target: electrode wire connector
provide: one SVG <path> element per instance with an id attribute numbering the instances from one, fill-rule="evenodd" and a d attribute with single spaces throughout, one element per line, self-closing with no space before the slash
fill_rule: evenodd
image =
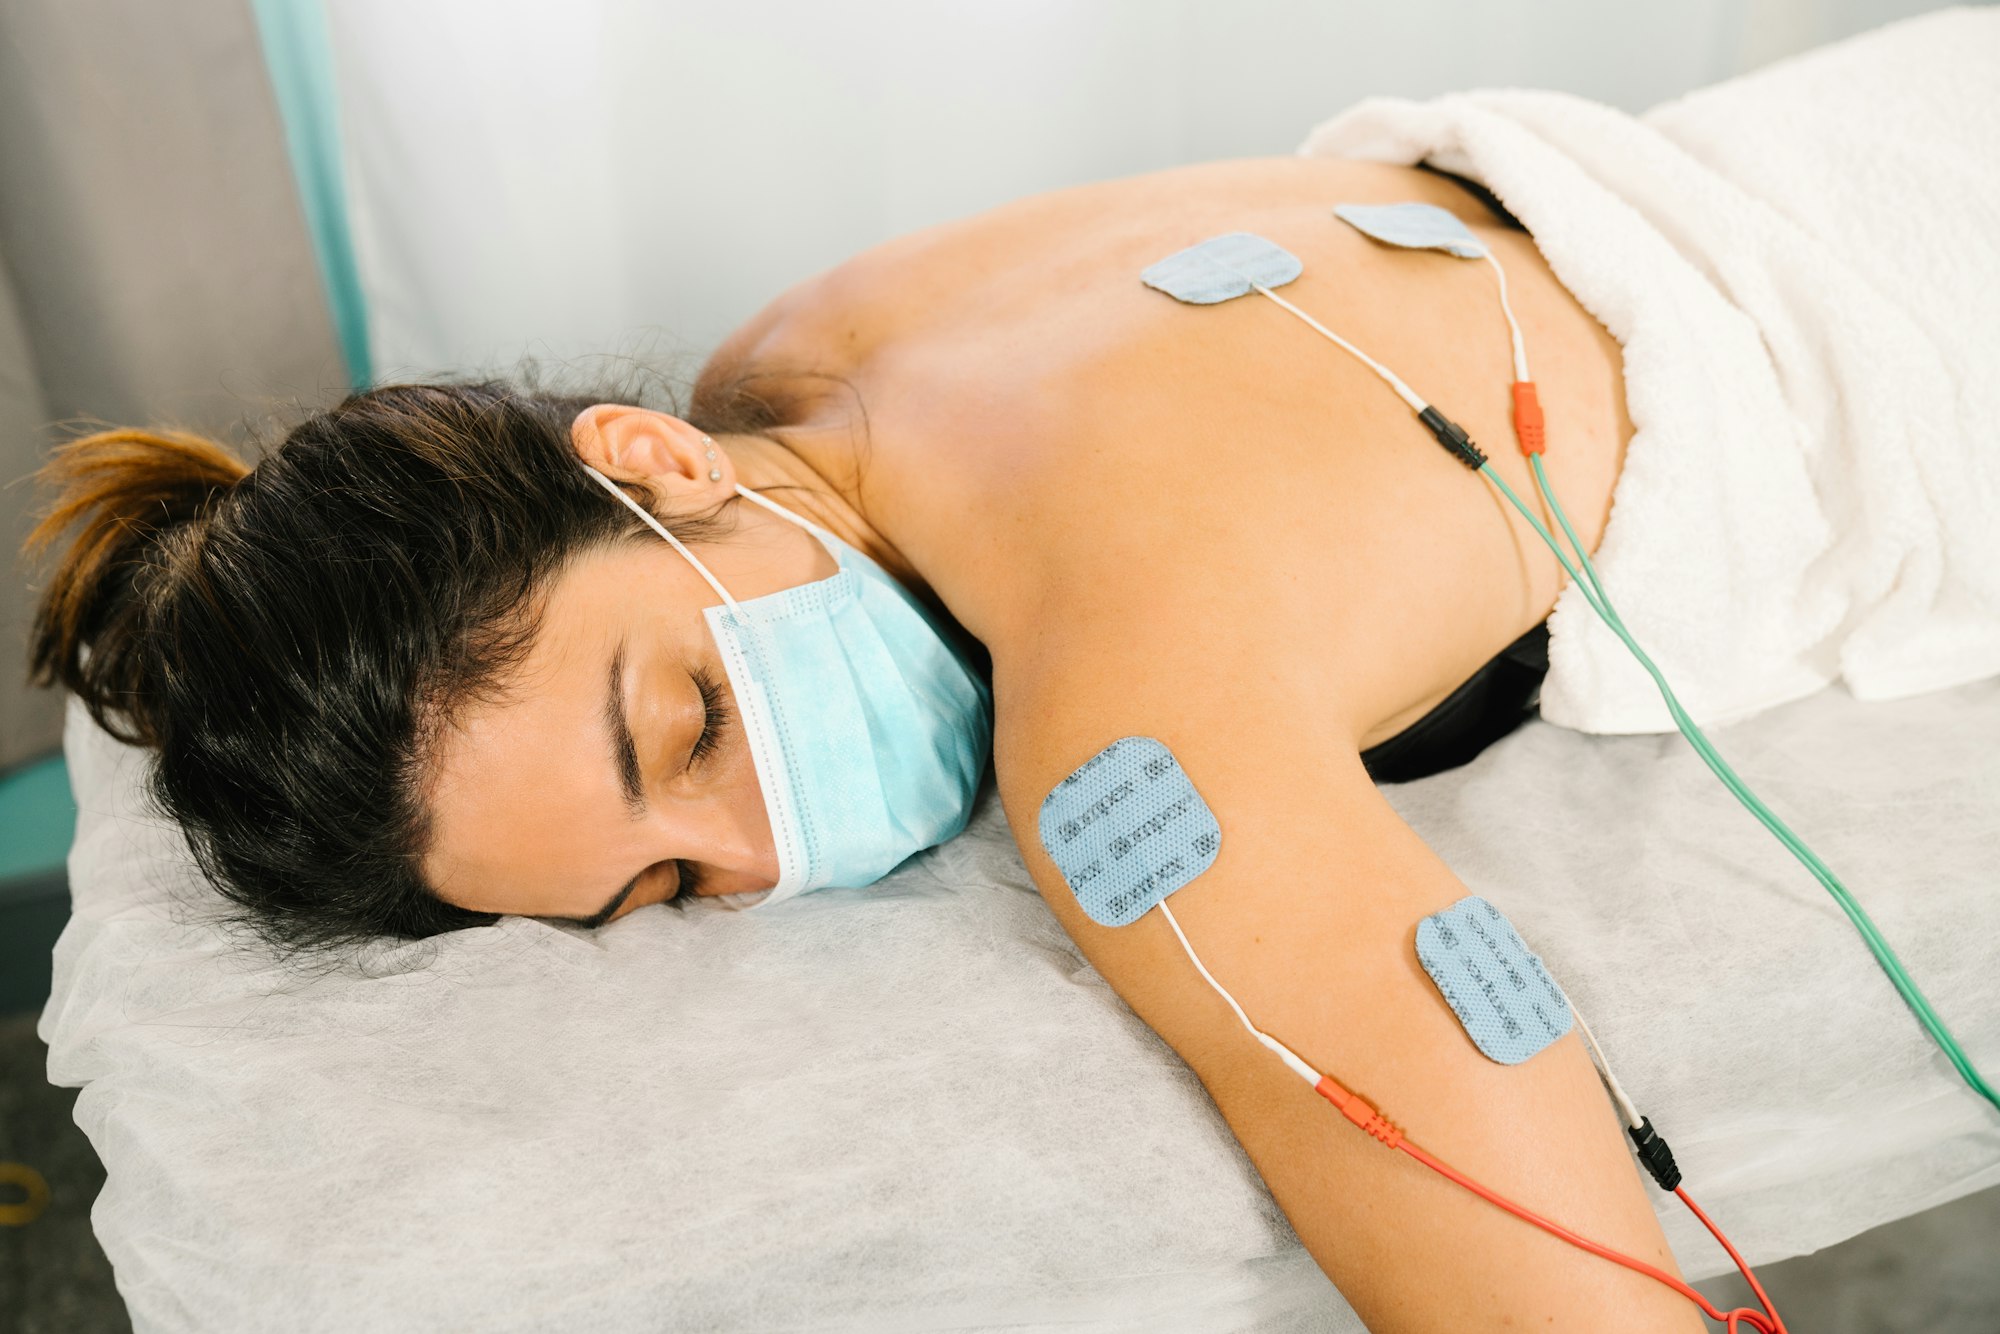
<path id="1" fill-rule="evenodd" d="M 1636 1127 L 1629 1127 L 1627 1132 L 1635 1145 L 1639 1159 L 1663 1191 L 1674 1192 L 1681 1183 L 1682 1175 L 1675 1162 L 1667 1141 L 1655 1132 L 1648 1118 L 1642 1118 L 1642 1123 Z"/>
<path id="2" fill-rule="evenodd" d="M 1443 447 L 1475 473 L 1487 463 L 1486 456 L 1472 441 L 1466 431 L 1448 418 L 1433 406 L 1426 405 L 1418 414 L 1419 419 Z"/>
<path id="3" fill-rule="evenodd" d="M 1511 387 L 1513 401 L 1515 431 L 1522 455 L 1533 456 L 1544 452 L 1546 441 L 1546 425 L 1536 386 L 1532 381 L 1517 380 Z"/>

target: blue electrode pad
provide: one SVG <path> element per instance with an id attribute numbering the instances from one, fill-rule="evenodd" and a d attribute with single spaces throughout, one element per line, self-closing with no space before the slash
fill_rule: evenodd
<path id="1" fill-rule="evenodd" d="M 1418 959 L 1481 1052 L 1500 1064 L 1514 1065 L 1525 1061 L 1570 1031 L 1572 1016 L 1567 1001 L 1540 961 L 1496 907 L 1477 895 L 1469 895 L 1446 909 L 1421 920 L 1415 933 Z"/>
<path id="2" fill-rule="evenodd" d="M 1234 232 L 1210 238 L 1159 261 L 1142 271 L 1142 282 L 1181 301 L 1194 304 L 1216 304 L 1250 293 L 1256 284 L 1270 289 L 1289 283 L 1302 274 L 1303 264 L 1290 252 L 1262 237 L 1248 232 Z"/>
<path id="3" fill-rule="evenodd" d="M 1038 822 L 1040 839 L 1087 915 L 1102 926 L 1126 926 L 1211 866 L 1219 850 L 1220 833 L 1217 821 L 1167 747 L 1155 739 L 1135 736 L 1117 739 L 1066 777 L 1041 803 Z"/>
<path id="4" fill-rule="evenodd" d="M 1441 250 L 1461 258 L 1481 258 L 1487 254 L 1486 248 L 1453 213 L 1440 207 L 1414 202 L 1379 206 L 1345 204 L 1334 207 L 1335 215 L 1370 237 L 1386 243 L 1408 248 Z"/>

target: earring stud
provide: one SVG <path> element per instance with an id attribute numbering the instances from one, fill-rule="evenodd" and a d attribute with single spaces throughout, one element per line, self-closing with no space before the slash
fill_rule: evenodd
<path id="1" fill-rule="evenodd" d="M 709 480 L 714 481 L 719 481 L 723 478 L 720 470 L 712 469 L 709 474 Z"/>

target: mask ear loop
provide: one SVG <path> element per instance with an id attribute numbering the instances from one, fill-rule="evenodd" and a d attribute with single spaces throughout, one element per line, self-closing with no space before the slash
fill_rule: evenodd
<path id="1" fill-rule="evenodd" d="M 618 500 L 632 511 L 687 560 L 734 613 L 738 608 L 737 602 L 701 562 L 650 513 L 635 501 L 615 482 L 586 463 L 584 470 Z"/>
<path id="2" fill-rule="evenodd" d="M 837 567 L 847 564 L 840 554 L 840 548 L 858 550 L 825 527 L 765 497 L 738 484 L 736 490 L 743 498 L 750 500 L 798 526 L 813 536 L 834 560 Z M 873 560 L 861 552 L 864 559 Z"/>
<path id="3" fill-rule="evenodd" d="M 826 529 L 806 518 L 761 495 L 738 484 L 736 488 L 739 495 L 762 506 L 801 527 L 818 534 L 831 535 Z"/>

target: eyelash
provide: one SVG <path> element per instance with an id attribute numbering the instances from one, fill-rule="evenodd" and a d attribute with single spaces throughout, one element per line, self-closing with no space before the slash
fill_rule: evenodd
<path id="1" fill-rule="evenodd" d="M 719 733 L 729 722 L 729 709 L 722 699 L 722 691 L 704 667 L 694 672 L 694 679 L 701 696 L 704 714 L 704 726 L 691 751 L 690 766 L 697 764 L 713 753 L 720 745 Z"/>
<path id="2" fill-rule="evenodd" d="M 700 893 L 700 879 L 693 863 L 683 860 L 675 863 L 679 869 L 679 877 L 675 894 L 668 902 L 680 905 Z"/>

